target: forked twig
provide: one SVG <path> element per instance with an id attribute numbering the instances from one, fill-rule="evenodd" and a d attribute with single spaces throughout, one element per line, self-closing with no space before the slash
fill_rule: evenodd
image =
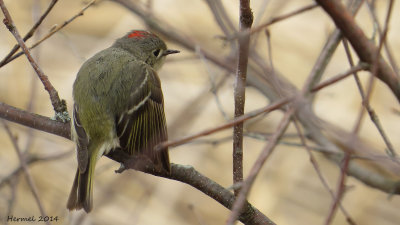
<path id="1" fill-rule="evenodd" d="M 76 14 L 66 21 L 65 20 L 62 24 L 52 28 L 51 31 L 42 38 L 35 43 L 30 47 L 29 46 L 29 50 L 33 49 L 52 36 L 60 30 L 62 29 L 73 21 L 80 16 L 83 16 L 85 11 L 91 6 L 96 3 L 97 0 L 93 0 L 90 2 Z M 24 54 L 24 52 L 20 52 L 18 53 L 17 53 L 11 57 L 2 64 L 0 64 L 0 67 L 10 62 Z"/>
<path id="2" fill-rule="evenodd" d="M 38 20 L 28 32 L 24 37 L 23 40 L 25 42 L 31 37 L 32 37 L 35 32 L 37 29 L 53 8 L 57 2 L 59 0 L 52 0 L 48 7 L 42 15 Z M 3 65 L 7 64 L 10 57 L 17 52 L 20 47 L 20 45 L 16 44 L 13 48 L 0 63 L 0 69 Z"/>
<path id="3" fill-rule="evenodd" d="M 21 166 L 26 176 L 27 181 L 37 204 L 40 212 L 43 217 L 47 216 L 47 214 L 44 209 L 43 205 L 38 194 L 38 192 L 33 178 L 27 166 L 25 158 L 19 147 L 15 137 L 13 135 L 9 127 L 6 122 L 2 120 L 3 125 L 9 137 L 18 156 L 20 163 Z M 50 221 L 46 221 L 46 225 L 50 225 Z"/>

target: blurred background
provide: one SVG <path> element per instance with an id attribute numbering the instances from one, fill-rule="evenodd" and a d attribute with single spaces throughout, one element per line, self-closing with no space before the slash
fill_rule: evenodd
<path id="1" fill-rule="evenodd" d="M 73 143 L 63 138 L 7 122 L 21 150 L 37 161 L 29 164 L 29 170 L 35 184 L 39 197 L 48 216 L 58 216 L 59 220 L 51 224 L 197 224 L 201 225 L 224 224 L 230 212 L 214 200 L 188 185 L 131 170 L 118 174 L 113 173 L 120 165 L 104 156 L 97 165 L 94 186 L 94 209 L 89 215 L 81 211 L 69 212 L 65 207 L 77 166 Z M 222 124 L 233 117 L 233 89 L 234 77 L 205 59 L 199 52 L 193 52 L 167 40 L 169 48 L 181 50 L 180 54 L 171 56 L 159 73 L 163 89 L 170 140 L 177 139 Z M 291 127 L 283 140 L 288 143 L 281 143 L 265 164 L 250 193 L 249 200 L 254 206 L 278 224 L 323 224 L 329 212 L 332 199 L 318 177 L 304 148 L 295 146 L 299 141 Z M 72 87 L 76 74 L 83 62 L 99 51 L 110 46 L 114 40 L 132 29 L 147 29 L 142 19 L 114 1 L 100 1 L 80 16 L 32 51 L 41 68 L 57 90 L 61 98 L 66 100 L 70 113 L 72 104 Z M 334 25 L 322 9 L 317 8 L 268 27 L 270 33 L 272 58 L 268 53 L 268 41 L 263 31 L 253 45 L 265 62 L 273 61 L 274 69 L 278 71 L 297 87 L 302 87 Z M 200 49 L 206 49 L 218 55 L 228 55 L 230 46 L 221 38 L 222 34 L 206 1 L 166 0 L 132 1 L 145 7 L 150 1 L 152 14 L 193 40 Z M 225 187 L 232 186 L 232 130 L 228 129 L 170 150 L 171 162 L 193 166 L 200 172 Z M 0 220 L 7 225 L 6 216 L 13 215 L 17 217 L 39 216 L 40 212 L 23 173 L 19 173 L 20 163 L 11 139 L 1 125 L 0 132 Z M 48 95 L 27 60 L 23 56 L 0 68 L 0 102 L 50 117 L 54 114 Z M 343 200 L 343 205 L 357 224 L 371 225 L 376 224 L 391 225 L 400 224 L 400 198 L 366 186 L 362 182 L 350 177 L 347 181 L 348 188 Z M 347 79 L 319 92 L 313 108 L 318 116 L 350 132 L 358 116 L 361 101 L 353 79 Z M 376 82 L 371 104 L 376 111 L 395 149 L 400 148 L 398 103 L 389 90 L 380 82 Z M 245 177 L 266 142 L 254 137 L 273 132 L 282 116 L 282 112 L 274 112 L 247 122 L 244 129 L 253 137 L 246 137 L 244 144 L 244 171 Z M 6 0 L 5 3 L 20 33 L 25 34 L 49 4 L 50 0 Z M 314 2 L 310 0 L 252 0 L 251 4 L 255 18 L 254 27 L 276 16 L 291 12 Z M 62 24 L 80 11 L 89 2 L 77 0 L 72 1 L 60 0 L 45 20 L 34 37 L 27 42 L 29 46 L 47 34 L 54 26 Z M 394 6 L 388 36 L 395 58 L 400 60 L 400 6 L 397 2 Z M 340 167 L 315 152 L 321 171 L 331 188 L 335 191 L 340 173 Z M 326 71 L 323 80 L 338 74 L 349 68 L 343 46 L 340 45 Z M 385 146 L 370 120 L 365 118 L 360 135 L 370 145 L 384 152 Z M 265 106 L 270 101 L 256 89 L 249 87 L 246 91 L 246 112 Z M 0 60 L 4 57 L 17 42 L 2 23 L 0 29 Z M 363 4 L 357 16 L 357 21 L 369 38 L 373 33 L 373 23 L 367 7 Z M 223 0 L 225 8 L 234 25 L 238 27 L 239 1 Z M 380 23 L 385 18 L 388 0 L 377 1 L 376 9 Z M 344 215 L 338 210 L 332 224 L 346 224 Z M 366 83 L 369 73 L 361 73 L 362 82 Z M 212 92 L 217 85 L 217 91 Z"/>

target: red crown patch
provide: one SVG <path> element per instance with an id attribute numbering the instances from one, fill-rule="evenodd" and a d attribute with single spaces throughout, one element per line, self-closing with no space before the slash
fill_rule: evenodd
<path id="1" fill-rule="evenodd" d="M 142 38 L 150 36 L 154 36 L 155 35 L 150 33 L 146 31 L 135 30 L 137 31 L 134 31 L 130 33 L 129 32 L 128 38 Z"/>

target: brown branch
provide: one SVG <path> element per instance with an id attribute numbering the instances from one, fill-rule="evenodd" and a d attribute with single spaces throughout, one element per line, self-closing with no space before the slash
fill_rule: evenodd
<path id="1" fill-rule="evenodd" d="M 219 26 L 221 30 L 222 30 L 225 36 L 229 36 L 232 32 L 237 32 L 237 31 L 232 23 L 232 22 L 228 16 L 225 9 L 222 4 L 221 0 L 205 0 L 209 8 L 213 15 L 216 22 Z"/>
<path id="2" fill-rule="evenodd" d="M 339 81 L 355 73 L 360 71 L 369 69 L 370 67 L 368 64 L 362 63 L 361 64 L 354 66 L 347 71 L 342 74 L 337 75 L 322 82 L 314 87 L 312 87 L 311 92 L 316 92 Z"/>
<path id="3" fill-rule="evenodd" d="M 303 92 L 309 90 L 319 83 L 329 63 L 339 44 L 342 39 L 342 34 L 340 29 L 336 28 L 330 35 L 325 44 L 317 59 L 303 88 Z M 363 1 L 364 0 L 357 0 L 355 1 L 350 1 L 348 6 L 349 10 L 354 17 L 359 9 Z M 314 89 L 310 92 L 315 91 Z M 314 97 L 315 95 L 309 96 Z"/>
<path id="4" fill-rule="evenodd" d="M 0 118 L 2 118 L 28 127 L 46 132 L 60 136 L 65 138 L 70 139 L 70 124 L 57 121 L 47 117 L 32 113 L 27 112 L 21 109 L 16 108 L 12 106 L 0 102 Z"/>
<path id="5" fill-rule="evenodd" d="M 340 167 L 341 171 L 338 183 L 337 192 L 337 193 L 331 206 L 329 213 L 325 222 L 325 225 L 329 225 L 333 219 L 334 216 L 337 210 L 338 206 L 340 206 L 345 190 L 345 184 L 347 176 L 347 172 L 349 165 L 351 156 L 350 153 L 346 152 L 344 157 L 342 166 Z M 353 220 L 346 215 L 348 219 L 346 219 L 349 223 L 350 224 L 355 224 Z"/>
<path id="6" fill-rule="evenodd" d="M 42 38 L 32 45 L 29 49 L 30 50 L 36 47 L 62 29 L 73 21 L 80 16 L 83 16 L 85 11 L 91 6 L 96 3 L 97 0 L 93 0 L 90 2 L 76 14 L 66 21 L 65 20 L 62 24 L 55 27 L 47 34 Z M 20 52 L 11 57 L 2 64 L 0 64 L 0 67 L 7 64 L 17 58 L 24 54 L 23 50 L 22 52 Z"/>
<path id="7" fill-rule="evenodd" d="M 354 225 L 355 223 L 343 206 L 338 202 L 337 202 L 337 198 L 329 186 L 328 182 L 327 181 L 324 177 L 318 163 L 314 156 L 310 147 L 307 143 L 304 135 L 296 117 L 295 116 L 293 120 L 293 124 L 294 124 L 299 137 L 302 145 L 306 150 L 309 156 L 310 161 L 313 167 L 316 172 L 318 177 L 325 188 L 329 193 L 334 201 L 337 205 L 335 207 L 339 206 L 343 213 L 346 217 L 346 219 L 349 223 L 350 224 Z M 342 170 L 342 172 L 347 170 L 348 167 L 346 167 L 346 170 Z"/>
<path id="8" fill-rule="evenodd" d="M 169 175 L 156 169 L 149 160 L 142 157 L 132 157 L 117 149 L 117 150 L 111 152 L 106 156 L 113 160 L 122 163 L 126 168 L 133 169 L 157 176 L 182 182 L 187 184 L 197 189 L 215 200 L 230 210 L 235 202 L 235 196 L 228 190 L 197 171 L 191 166 L 175 164 L 171 164 L 171 172 Z M 239 216 L 240 221 L 247 225 L 255 225 L 276 224 L 246 201 L 242 210 Z"/>
<path id="9" fill-rule="evenodd" d="M 314 3 L 307 6 L 301 8 L 289 13 L 272 18 L 272 19 L 265 23 L 253 28 L 249 31 L 248 31 L 250 35 L 259 32 L 263 30 L 269 26 L 276 23 L 284 20 L 310 10 L 315 8 L 319 6 L 318 5 Z"/>
<path id="10" fill-rule="evenodd" d="M 67 151 L 60 153 L 48 156 L 38 156 L 31 154 L 27 154 L 25 153 L 24 157 L 27 166 L 32 166 L 32 165 L 37 163 L 38 162 L 42 162 L 56 160 L 63 158 L 70 155 L 75 151 L 71 149 L 70 151 Z M 23 168 L 24 167 L 20 166 L 19 167 L 15 169 L 6 176 L 1 178 L 0 183 L 0 188 L 2 188 L 5 184 L 10 183 L 11 183 L 12 179 L 17 176 L 22 172 L 23 172 Z"/>
<path id="11" fill-rule="evenodd" d="M 279 140 L 286 130 L 289 124 L 291 117 L 295 111 L 295 107 L 291 107 L 285 114 L 281 121 L 276 130 L 265 147 L 264 147 L 262 151 L 253 165 L 250 171 L 248 176 L 242 184 L 240 191 L 235 202 L 233 206 L 229 217 L 226 224 L 229 225 L 233 225 L 245 207 L 246 199 L 255 180 L 265 162 L 269 157 L 271 155 Z"/>
<path id="12" fill-rule="evenodd" d="M 177 140 L 167 141 L 160 144 L 157 148 L 158 150 L 161 149 L 169 147 L 173 147 L 181 145 L 198 138 L 204 136 L 223 130 L 231 127 L 239 123 L 243 123 L 245 121 L 253 118 L 263 113 L 268 113 L 274 110 L 276 110 L 289 103 L 292 99 L 293 98 L 285 98 L 276 102 L 264 107 L 254 111 L 245 114 L 239 117 L 238 117 L 231 121 L 213 128 L 207 129 L 196 134 L 185 137 Z M 1 118 L 1 113 L 0 116 Z"/>
<path id="13" fill-rule="evenodd" d="M 337 128 L 331 124 L 327 123 L 316 116 L 309 101 L 305 101 L 302 107 L 297 109 L 296 114 L 300 121 L 307 131 L 307 137 L 314 141 L 324 149 L 331 149 L 339 152 L 344 149 L 342 145 L 326 136 L 327 132 L 336 134 Z M 160 34 L 164 37 L 189 50 L 194 51 L 198 45 L 190 36 L 186 36 L 182 31 L 176 29 L 162 20 L 158 19 L 156 15 L 148 16 L 146 10 L 138 4 L 127 0 L 111 0 L 118 3 L 129 10 L 143 20 L 146 25 L 156 32 Z M 352 163 L 348 171 L 349 175 L 353 176 L 368 185 L 389 193 L 400 193 L 400 191 L 397 178 L 389 177 L 377 170 L 373 171 L 366 167 L 361 163 Z M 260 69 L 249 64 L 249 70 L 247 76 L 248 85 L 252 86 L 258 90 L 272 101 L 276 101 L 279 95 L 266 77 L 269 77 L 270 69 L 265 66 L 265 60 L 261 60 Z M 225 59 L 212 52 L 200 47 L 203 55 L 209 61 L 231 73 L 235 73 L 235 68 L 229 59 Z M 284 78 L 278 71 L 275 71 L 276 76 L 279 77 L 279 82 L 285 97 L 289 97 L 299 93 L 298 89 Z M 389 170 L 388 163 L 383 164 L 380 162 L 371 163 L 385 171 Z M 360 152 L 362 152 L 364 147 L 368 147 L 360 140 L 358 140 L 358 146 L 360 146 Z M 335 158 L 327 154 L 326 156 L 336 163 L 341 163 Z M 346 136 L 350 134 L 342 129 L 340 132 Z M 365 176 L 366 172 L 372 174 L 372 176 Z M 321 126 L 322 123 L 326 125 Z"/>
<path id="14" fill-rule="evenodd" d="M 247 70 L 249 51 L 250 39 L 250 35 L 245 34 L 238 39 L 238 44 L 239 48 L 238 53 L 237 67 L 235 79 L 234 96 L 234 115 L 236 119 L 244 114 L 245 100 L 245 90 L 246 84 Z M 236 184 L 243 182 L 243 123 L 239 123 L 233 126 L 233 183 Z M 250 0 L 241 0 L 240 3 L 239 31 L 243 33 L 248 31 L 250 29 L 253 22 L 253 15 L 250 6 Z M 239 192 L 238 189 L 233 190 L 236 196 Z"/>
<path id="15" fill-rule="evenodd" d="M 32 37 L 35 32 L 49 13 L 53 8 L 57 2 L 59 0 L 52 0 L 52 2 L 51 2 L 46 10 L 38 20 L 28 32 L 24 37 L 23 40 L 25 42 L 31 37 Z M 7 63 L 8 63 L 9 58 L 15 54 L 20 47 L 20 45 L 15 45 L 11 51 L 7 55 L 0 63 L 0 68 Z"/>
<path id="16" fill-rule="evenodd" d="M 364 117 L 364 108 L 362 105 L 360 110 L 357 121 L 353 127 L 352 132 L 354 135 L 358 133 L 361 127 L 361 123 Z M 359 92 L 361 97 L 361 99 L 365 99 L 365 95 L 361 81 L 359 77 L 358 72 L 354 72 L 353 75 L 355 81 Z M 354 61 L 350 51 L 350 48 L 346 39 L 343 39 L 343 43 L 342 41 L 345 50 L 348 61 L 350 66 L 354 66 Z"/>
<path id="17" fill-rule="evenodd" d="M 56 113 L 56 115 L 61 115 L 68 110 L 66 110 L 66 105 L 65 101 L 61 101 L 58 95 L 58 93 L 53 86 L 46 75 L 43 72 L 32 57 L 32 56 L 29 50 L 22 39 L 5 5 L 3 0 L 0 0 L 0 6 L 2 10 L 5 17 L 3 21 L 6 26 L 13 35 L 24 52 L 28 60 L 32 66 L 44 86 L 46 91 L 49 93 L 51 102 Z"/>
<path id="18" fill-rule="evenodd" d="M 264 30 L 265 29 L 269 26 L 289 18 L 300 14 L 315 8 L 319 5 L 314 3 L 296 10 L 294 11 L 283 15 L 277 16 L 264 23 L 244 32 L 240 32 L 224 38 L 227 40 L 233 40 L 239 38 L 244 35 L 252 35 L 259 32 Z"/>
<path id="19" fill-rule="evenodd" d="M 373 64 L 376 52 L 378 51 L 378 48 L 367 38 L 362 30 L 356 23 L 354 19 L 345 7 L 341 3 L 340 1 L 322 0 L 316 0 L 323 9 L 329 14 L 336 25 L 341 30 L 343 34 L 349 41 L 352 45 L 357 54 L 361 60 L 370 64 Z M 399 78 L 380 55 L 377 60 L 378 65 L 377 72 L 377 77 L 387 85 L 392 91 L 396 97 L 400 102 L 400 83 Z"/>
<path id="20" fill-rule="evenodd" d="M 25 174 L 26 179 L 31 191 L 34 198 L 38 206 L 40 212 L 43 217 L 47 216 L 47 214 L 45 211 L 42 203 L 39 196 L 38 191 L 33 178 L 27 165 L 26 160 L 21 150 L 18 145 L 16 138 L 12 133 L 9 127 L 6 122 L 2 119 L 3 125 L 11 141 L 19 159 L 20 163 L 21 166 Z M 50 225 L 50 221 L 46 221 L 46 225 Z"/>
<path id="21" fill-rule="evenodd" d="M 128 156 L 122 151 L 117 149 L 106 156 L 113 160 L 124 164 L 126 168 L 135 169 L 154 175 L 183 182 L 188 184 L 201 191 L 217 201 L 226 207 L 231 208 L 235 199 L 234 195 L 226 189 L 203 175 L 197 172 L 194 168 L 175 164 L 171 164 L 171 175 L 162 174 L 156 171 L 151 167 L 151 163 L 144 165 L 137 158 Z M 69 124 L 56 121 L 49 118 L 21 110 L 3 103 L 0 103 L 0 117 L 29 127 L 47 132 L 70 139 L 70 128 Z M 246 224 L 274 224 L 273 222 L 255 208 L 248 203 L 246 203 L 245 208 L 239 218 L 240 220 Z M 242 122 L 269 110 L 273 110 L 289 102 L 289 98 L 248 114 L 238 119 L 242 121 Z M 189 140 L 188 138 L 183 141 L 181 140 L 170 144 L 175 146 Z M 196 138 L 192 136 L 190 140 Z M 170 146 L 167 141 L 166 145 Z M 232 122 L 230 126 L 233 126 Z"/>

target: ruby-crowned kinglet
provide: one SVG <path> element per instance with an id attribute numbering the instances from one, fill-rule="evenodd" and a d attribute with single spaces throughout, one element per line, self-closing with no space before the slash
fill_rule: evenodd
<path id="1" fill-rule="evenodd" d="M 156 70 L 160 68 L 167 55 L 180 52 L 175 50 L 168 50 L 165 43 L 155 35 L 146 31 L 135 30 L 116 40 L 112 46 L 96 54 L 85 62 L 80 69 L 73 86 L 74 110 L 73 108 L 72 136 L 77 148 L 78 167 L 67 205 L 68 210 L 78 210 L 83 208 L 87 213 L 93 209 L 93 176 L 96 163 L 100 157 L 116 148 L 120 148 L 131 155 L 143 154 L 149 157 L 155 165 L 169 172 L 170 168 L 168 149 L 157 151 L 153 148 L 161 142 L 167 140 L 167 132 L 162 89 Z"/>

